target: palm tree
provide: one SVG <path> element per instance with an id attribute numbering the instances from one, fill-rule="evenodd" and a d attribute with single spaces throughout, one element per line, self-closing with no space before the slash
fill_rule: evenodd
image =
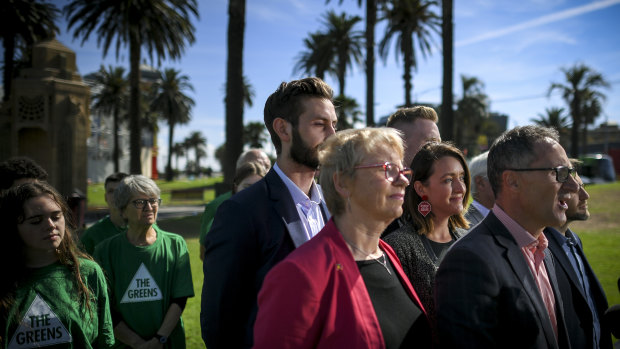
<path id="1" fill-rule="evenodd" d="M 332 52 L 332 47 L 327 39 L 327 35 L 319 31 L 314 33 L 310 33 L 308 38 L 304 38 L 304 45 L 307 50 L 301 52 L 298 56 L 297 61 L 294 67 L 294 73 L 299 72 L 305 75 L 315 76 L 323 80 L 325 76 L 325 73 L 332 70 L 331 64 Z"/>
<path id="2" fill-rule="evenodd" d="M 607 88 L 610 86 L 600 73 L 595 71 L 584 64 L 577 64 L 569 68 L 561 68 L 566 80 L 566 84 L 560 83 L 552 83 L 548 90 L 548 96 L 555 90 L 559 90 L 564 100 L 568 104 L 572 121 L 571 140 L 571 156 L 575 158 L 579 156 L 579 132 L 582 122 L 585 123 L 584 107 L 587 101 L 595 96 L 599 99 L 605 98 L 605 95 L 598 90 L 601 88 Z"/>
<path id="3" fill-rule="evenodd" d="M 336 97 L 334 103 L 336 105 L 339 115 L 337 128 L 338 130 L 349 129 L 354 127 L 355 123 L 362 121 L 360 118 L 361 113 L 358 102 L 354 98 L 346 96 L 341 95 Z"/>
<path id="4" fill-rule="evenodd" d="M 120 118 L 120 114 L 123 108 L 126 108 L 126 104 L 128 89 L 128 81 L 123 67 L 114 67 L 110 65 L 107 70 L 102 64 L 99 70 L 95 75 L 94 79 L 97 84 L 101 86 L 100 90 L 92 95 L 94 105 L 94 109 L 99 110 L 106 114 L 112 114 L 113 118 L 113 154 L 114 172 L 119 172 L 119 139 L 118 135 L 119 131 Z"/>
<path id="5" fill-rule="evenodd" d="M 488 97 L 484 92 L 484 83 L 476 77 L 469 77 L 461 74 L 461 79 L 463 95 L 461 99 L 457 102 L 457 115 L 459 122 L 459 127 L 457 127 L 455 140 L 456 144 L 464 148 L 469 148 L 475 144 L 475 140 L 482 130 L 484 122 L 487 118 Z"/>
<path id="6" fill-rule="evenodd" d="M 180 143 L 178 142 L 173 145 L 171 151 L 173 155 L 174 153 L 176 162 L 176 167 L 177 171 L 180 171 L 179 163 L 179 159 L 180 157 L 185 155 L 186 152 L 186 148 L 183 142 Z"/>
<path id="7" fill-rule="evenodd" d="M 454 119 L 453 104 L 453 0 L 441 0 L 442 8 L 442 33 L 443 72 L 442 95 L 442 100 L 440 118 L 441 131 L 442 139 L 449 141 L 453 139 L 453 123 Z"/>
<path id="8" fill-rule="evenodd" d="M 332 49 L 333 70 L 328 71 L 337 78 L 339 85 L 340 95 L 344 95 L 345 91 L 345 78 L 347 69 L 351 67 L 353 62 L 360 64 L 362 60 L 363 32 L 354 29 L 355 25 L 362 20 L 357 16 L 347 16 L 344 12 L 339 15 L 332 11 L 330 11 L 323 15 L 323 23 L 326 28 L 325 37 Z"/>
<path id="9" fill-rule="evenodd" d="M 14 75 L 14 65 L 15 51 L 18 44 L 22 43 L 28 46 L 39 40 L 46 39 L 54 36 L 59 30 L 55 23 L 59 13 L 59 11 L 54 4 L 49 4 L 44 1 L 20 0 L 9 0 L 4 2 L 0 11 L 0 37 L 2 38 L 4 53 L 4 66 L 3 77 L 4 95 L 3 100 L 7 101 L 10 97 L 12 82 Z"/>
<path id="10" fill-rule="evenodd" d="M 264 123 L 260 122 L 248 122 L 244 127 L 244 145 L 246 144 L 252 148 L 262 148 L 265 141 L 266 143 L 268 139 L 266 133 L 266 129 Z"/>
<path id="11" fill-rule="evenodd" d="M 584 103 L 583 107 L 582 112 L 584 119 L 584 123 L 582 133 L 582 153 L 587 151 L 587 147 L 588 139 L 587 135 L 588 129 L 588 125 L 593 125 L 596 118 L 601 115 L 602 111 L 602 103 L 606 98 L 603 94 L 598 94 L 594 91 L 589 91 L 584 97 Z"/>
<path id="12" fill-rule="evenodd" d="M 534 124 L 541 126 L 556 129 L 560 135 L 560 143 L 564 145 L 563 139 L 566 135 L 567 131 L 571 126 L 570 122 L 569 117 L 565 115 L 565 109 L 558 107 L 545 108 L 545 114 L 538 113 L 538 119 L 530 119 Z"/>
<path id="13" fill-rule="evenodd" d="M 375 44 L 375 28 L 377 20 L 377 9 L 378 5 L 382 5 L 388 0 L 366 0 L 366 24 L 365 33 L 366 55 L 365 65 L 366 71 L 366 126 L 374 126 L 374 82 L 375 54 L 374 50 Z M 358 6 L 361 7 L 362 1 L 358 0 Z M 330 0 L 325 0 L 328 4 Z M 338 1 L 342 5 L 342 0 Z"/>
<path id="14" fill-rule="evenodd" d="M 185 48 L 186 43 L 190 44 L 195 41 L 194 34 L 195 29 L 190 20 L 191 13 L 198 19 L 197 0 L 165 0 L 131 1 L 127 0 L 115 1 L 73 0 L 64 8 L 68 21 L 68 28 L 76 27 L 73 34 L 74 38 L 82 37 L 82 44 L 87 40 L 93 31 L 97 31 L 98 45 L 103 44 L 103 55 L 106 56 L 111 43 L 115 40 L 116 54 L 118 58 L 122 46 L 128 45 L 129 49 L 130 71 L 130 105 L 129 109 L 130 121 L 130 173 L 141 173 L 140 159 L 141 137 L 140 119 L 142 115 L 140 101 L 140 72 L 141 54 L 142 48 L 146 49 L 152 61 L 154 52 L 158 60 L 168 57 L 173 60 L 180 58 Z"/>
<path id="15" fill-rule="evenodd" d="M 243 116 L 245 95 L 244 90 L 243 67 L 243 55 L 245 20 L 245 11 L 246 5 L 245 0 L 229 0 L 229 6 L 228 10 L 229 16 L 227 39 L 228 50 L 225 105 L 226 103 L 226 126 L 225 130 L 226 136 L 226 155 L 223 169 L 224 173 L 224 183 L 231 186 L 235 173 L 236 161 L 243 149 Z"/>
<path id="16" fill-rule="evenodd" d="M 414 43 L 417 39 L 419 51 L 425 59 L 431 52 L 432 36 L 432 32 L 439 34 L 440 17 L 432 11 L 431 6 L 437 6 L 437 1 L 417 0 L 392 0 L 383 8 L 381 20 L 388 20 L 383 38 L 379 44 L 379 52 L 385 63 L 387 58 L 392 38 L 396 37 L 396 58 L 403 54 L 404 70 L 405 103 L 404 106 L 408 107 L 412 106 L 411 94 L 413 89 L 411 69 L 417 69 L 416 51 Z"/>
<path id="17" fill-rule="evenodd" d="M 193 90 L 193 86 L 189 82 L 189 78 L 185 75 L 180 75 L 180 71 L 170 68 L 161 73 L 159 79 L 153 86 L 154 93 L 155 97 L 151 104 L 151 110 L 158 112 L 162 118 L 166 121 L 169 126 L 168 149 L 172 149 L 173 143 L 174 127 L 179 124 L 185 124 L 189 122 L 191 118 L 191 109 L 194 104 L 194 100 L 185 94 L 187 90 Z M 171 161 L 173 152 L 169 151 L 167 160 L 166 171 L 166 180 L 170 182 L 173 178 L 173 174 Z"/>
<path id="18" fill-rule="evenodd" d="M 200 158 L 206 155 L 205 149 L 207 141 L 200 131 L 193 131 L 186 139 L 186 143 L 188 147 L 194 148 L 195 156 L 196 160 L 195 161 L 196 166 L 199 170 L 200 166 Z"/>

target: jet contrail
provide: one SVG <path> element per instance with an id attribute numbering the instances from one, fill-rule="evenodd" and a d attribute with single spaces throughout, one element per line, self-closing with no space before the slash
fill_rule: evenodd
<path id="1" fill-rule="evenodd" d="M 526 22 L 502 29 L 486 33 L 473 38 L 455 42 L 455 47 L 462 47 L 483 41 L 500 37 L 519 31 L 536 27 L 561 20 L 573 17 L 612 6 L 620 3 L 620 0 L 606 0 L 602 1 L 598 1 L 585 5 L 543 16 Z"/>

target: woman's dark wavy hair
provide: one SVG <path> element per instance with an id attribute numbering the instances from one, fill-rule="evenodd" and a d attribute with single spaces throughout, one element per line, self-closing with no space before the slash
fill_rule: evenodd
<path id="1" fill-rule="evenodd" d="M 79 300 L 86 306 L 89 311 L 93 311 L 90 304 L 91 292 L 84 282 L 80 272 L 79 258 L 93 259 L 78 249 L 74 227 L 68 226 L 72 221 L 69 209 L 63 197 L 49 184 L 42 182 L 32 182 L 9 188 L 0 195 L 0 220 L 3 224 L 3 241 L 0 245 L 0 263 L 3 267 L 2 283 L 0 283 L 0 324 L 4 324 L 5 318 L 13 305 L 15 292 L 29 276 L 29 270 L 26 266 L 26 259 L 24 251 L 25 245 L 18 232 L 18 227 L 25 219 L 24 205 L 29 199 L 45 195 L 51 198 L 61 208 L 65 221 L 65 234 L 56 252 L 59 262 L 71 272 Z"/>
<path id="2" fill-rule="evenodd" d="M 415 181 L 419 181 L 425 184 L 429 178 L 433 174 L 435 162 L 444 157 L 450 156 L 458 160 L 463 167 L 466 186 L 466 191 L 463 198 L 463 208 L 467 207 L 467 203 L 470 195 L 470 173 L 466 161 L 462 152 L 452 144 L 448 142 L 430 142 L 425 144 L 415 156 L 410 165 L 413 172 L 413 177 L 406 191 L 404 207 L 404 215 L 405 219 L 411 222 L 420 235 L 426 235 L 434 230 L 434 225 L 432 219 L 434 213 L 432 212 L 425 217 L 417 211 L 418 205 L 422 200 L 415 190 L 414 185 Z M 448 223 L 451 232 L 456 228 L 468 228 L 469 224 L 465 218 L 463 209 L 461 213 L 451 216 Z"/>

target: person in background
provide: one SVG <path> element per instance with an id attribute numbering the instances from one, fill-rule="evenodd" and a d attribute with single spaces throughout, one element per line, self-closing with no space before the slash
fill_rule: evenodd
<path id="1" fill-rule="evenodd" d="M 104 181 L 105 199 L 106 204 L 109 210 L 109 214 L 84 231 L 81 236 L 80 240 L 86 252 L 92 254 L 97 244 L 110 237 L 122 232 L 125 226 L 125 222 L 121 215 L 120 211 L 116 207 L 113 202 L 115 189 L 119 186 L 121 180 L 129 175 L 125 173 L 120 172 L 109 175 Z"/>
<path id="2" fill-rule="evenodd" d="M 564 303 L 565 317 L 569 337 L 572 348 L 603 348 L 610 349 L 612 345 L 609 329 L 602 325 L 603 316 L 608 307 L 607 298 L 601 285 L 590 265 L 584 253 L 582 243 L 578 236 L 568 226 L 575 221 L 584 221 L 590 218 L 587 201 L 589 197 L 581 179 L 577 173 L 575 179 L 578 185 L 578 191 L 574 192 L 567 202 L 566 223 L 560 226 L 545 229 L 544 233 L 549 243 L 549 248 L 554 257 L 556 274 Z M 575 169 L 580 165 L 579 161 L 571 158 L 571 164 Z"/>
<path id="3" fill-rule="evenodd" d="M 440 134 L 437 126 L 438 118 L 437 114 L 433 108 L 422 106 L 417 106 L 406 108 L 400 108 L 388 118 L 386 126 L 398 129 L 404 134 L 405 148 L 403 161 L 407 166 L 411 165 L 412 160 L 420 148 L 425 144 L 432 141 L 437 142 L 441 142 Z"/>
<path id="4" fill-rule="evenodd" d="M 205 245 L 205 238 L 211 227 L 218 207 L 226 200 L 232 196 L 233 192 L 229 191 L 217 197 L 206 205 L 201 221 L 200 236 L 199 235 L 200 249 L 200 259 L 204 260 Z M 271 167 L 271 162 L 264 150 L 252 148 L 241 154 L 236 163 L 236 169 L 238 169 L 244 164 L 250 162 L 254 162 L 263 166 L 265 174 Z"/>
<path id="5" fill-rule="evenodd" d="M 112 314 L 114 322 L 114 333 L 120 348 L 128 347 L 183 348 L 186 346 L 184 329 L 181 316 L 186 304 L 187 298 L 194 295 L 189 255 L 185 241 L 181 236 L 163 231 L 155 224 L 161 202 L 160 190 L 153 180 L 141 175 L 130 175 L 123 179 L 114 193 L 114 203 L 127 223 L 127 230 L 102 242 L 96 246 L 94 256 L 104 270 L 109 281 L 112 301 Z"/>
<path id="6" fill-rule="evenodd" d="M 46 171 L 34 161 L 32 159 L 25 157 L 14 157 L 0 163 L 0 191 L 5 190 L 15 185 L 35 181 L 40 181 L 44 182 L 47 181 L 48 175 Z"/>
<path id="7" fill-rule="evenodd" d="M 435 314 L 433 296 L 435 273 L 446 251 L 462 236 L 466 233 L 467 223 L 463 215 L 464 209 L 469 198 L 469 189 L 470 177 L 466 161 L 461 151 L 451 144 L 431 142 L 423 146 L 417 153 L 412 162 L 413 179 L 412 184 L 408 186 L 405 199 L 403 216 L 405 224 L 384 239 L 395 251 L 410 282 L 417 292 L 432 322 Z"/>
<path id="8" fill-rule="evenodd" d="M 257 162 L 247 162 L 237 168 L 235 176 L 233 180 L 233 186 L 232 193 L 235 194 L 243 190 L 248 188 L 255 183 L 261 179 L 266 175 L 267 171 L 261 163 Z"/>
<path id="9" fill-rule="evenodd" d="M 418 106 L 407 108 L 400 108 L 388 118 L 386 126 L 401 130 L 405 144 L 405 148 L 403 162 L 406 166 L 411 166 L 411 163 L 418 150 L 425 144 L 432 141 L 440 143 L 441 139 L 437 125 L 438 117 L 434 109 L 423 106 Z M 404 224 L 400 217 L 392 222 L 386 229 L 382 236 L 384 238 Z"/>
<path id="10" fill-rule="evenodd" d="M 423 306 L 403 271 L 397 257 L 390 247 L 379 239 L 388 222 L 401 215 L 405 193 L 412 171 L 402 165 L 403 143 L 398 131 L 388 128 L 367 128 L 342 131 L 327 139 L 320 149 L 321 170 L 319 177 L 332 218 L 317 236 L 294 251 L 268 273 L 259 295 L 259 309 L 254 332 L 254 348 L 431 348 L 431 337 L 428 320 Z"/>
<path id="11" fill-rule="evenodd" d="M 48 183 L 32 182 L 15 186 L 5 191 L 0 197 L 0 220 L 4 223 L 3 240 L 0 246 L 0 262 L 3 268 L 0 290 L 0 348 L 31 348 L 48 346 L 74 348 L 112 348 L 114 340 L 106 281 L 101 268 L 85 254 L 78 249 L 74 242 L 75 237 L 72 228 L 67 225 L 68 208 L 62 197 Z"/>
<path id="12" fill-rule="evenodd" d="M 282 84 L 266 101 L 264 111 L 264 120 L 277 153 L 276 163 L 266 176 L 249 188 L 235 195 L 221 205 L 205 242 L 206 251 L 203 265 L 204 281 L 201 302 L 201 326 L 203 339 L 208 349 L 229 348 L 250 348 L 253 342 L 253 328 L 257 311 L 257 296 L 266 273 L 292 251 L 317 234 L 329 219 L 320 188 L 314 181 L 315 173 L 318 167 L 318 146 L 334 133 L 337 119 L 333 101 L 333 90 L 319 78 L 306 78 Z"/>
<path id="13" fill-rule="evenodd" d="M 469 163 L 469 169 L 471 176 L 471 194 L 473 199 L 464 216 L 469 223 L 468 231 L 472 230 L 477 224 L 483 220 L 493 207 L 495 199 L 487 174 L 487 165 L 488 151 L 487 151 L 471 159 Z"/>
<path id="14" fill-rule="evenodd" d="M 492 144 L 488 156 L 488 175 L 496 200 L 491 211 L 484 220 L 449 249 L 440 265 L 435 278 L 435 296 L 438 336 L 441 348 L 570 348 L 564 320 L 563 302 L 558 288 L 552 256 L 547 249 L 548 242 L 543 233 L 544 227 L 564 225 L 566 218 L 567 202 L 578 186 L 572 175 L 574 171 L 562 147 L 556 130 L 537 126 L 515 127 L 504 133 Z"/>

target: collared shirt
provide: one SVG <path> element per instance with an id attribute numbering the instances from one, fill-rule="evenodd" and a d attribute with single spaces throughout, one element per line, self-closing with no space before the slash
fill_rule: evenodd
<path id="1" fill-rule="evenodd" d="M 305 228 L 308 240 L 316 235 L 322 229 L 325 224 L 325 221 L 322 214 L 320 204 L 322 200 L 322 194 L 320 189 L 317 184 L 313 181 L 310 190 L 310 197 L 305 193 L 281 170 L 276 162 L 273 167 L 276 172 L 282 180 L 290 193 L 295 204 L 300 218 Z"/>
<path id="2" fill-rule="evenodd" d="M 491 209 L 496 216 L 508 230 L 519 246 L 537 284 L 540 293 L 548 313 L 557 341 L 558 337 L 557 322 L 555 307 L 555 297 L 551 287 L 548 274 L 543 262 L 544 258 L 544 252 L 548 245 L 545 235 L 541 233 L 537 238 L 527 231 L 496 204 Z"/>
<path id="3" fill-rule="evenodd" d="M 479 201 L 474 200 L 473 199 L 472 204 L 483 216 L 484 217 L 486 217 L 490 211 L 490 210 L 483 205 L 478 202 Z"/>
<path id="4" fill-rule="evenodd" d="M 577 243 L 574 234 L 568 229 L 564 235 L 554 229 L 548 229 L 561 242 L 561 246 L 568 258 L 579 280 L 581 288 L 586 296 L 586 299 L 591 311 L 593 318 L 593 338 L 594 344 L 593 348 L 599 348 L 600 330 L 601 332 L 600 321 L 591 292 L 589 279 L 586 273 L 583 260 L 577 251 Z"/>

